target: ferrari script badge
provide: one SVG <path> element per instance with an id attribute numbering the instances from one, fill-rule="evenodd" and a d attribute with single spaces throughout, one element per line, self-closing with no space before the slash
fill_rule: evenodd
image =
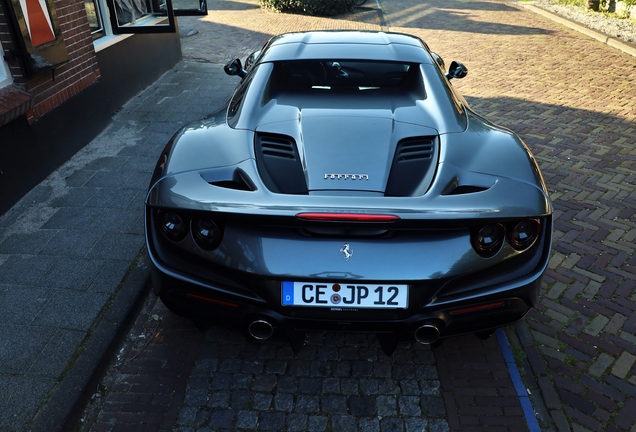
<path id="1" fill-rule="evenodd" d="M 339 179 L 349 180 L 347 179 L 356 180 L 362 180 L 364 179 L 369 180 L 369 176 L 366 174 L 331 174 L 327 173 L 324 175 L 324 179 L 334 179 L 341 180 Z"/>
<path id="2" fill-rule="evenodd" d="M 343 259 L 344 257 L 345 261 L 348 261 L 349 259 L 353 254 L 353 249 L 351 249 L 349 244 L 347 243 L 346 242 L 340 250 L 340 253 L 343 254 Z"/>

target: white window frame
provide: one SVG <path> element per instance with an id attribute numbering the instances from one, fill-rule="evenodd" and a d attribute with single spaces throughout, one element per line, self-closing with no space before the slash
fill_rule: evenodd
<path id="1" fill-rule="evenodd" d="M 101 29 L 91 32 L 93 34 L 101 32 L 104 35 L 92 41 L 96 53 L 132 36 L 132 34 L 117 35 L 113 34 L 110 18 L 110 13 L 106 4 L 105 0 L 94 0 L 98 9 L 97 17 L 101 25 Z"/>
<path id="2" fill-rule="evenodd" d="M 103 35 L 93 40 L 94 50 L 98 52 L 111 46 L 131 36 L 136 33 L 148 33 L 154 31 L 150 30 L 143 31 L 143 27 L 165 20 L 167 18 L 159 18 L 151 16 L 141 18 L 134 25 L 121 26 L 116 33 L 113 29 L 113 21 L 110 14 L 115 13 L 110 10 L 107 0 L 93 0 L 97 8 L 97 18 L 101 25 L 101 29 L 93 31 L 92 34 L 99 33 Z M 120 30 L 130 28 L 134 30 L 130 32 L 123 32 Z"/>

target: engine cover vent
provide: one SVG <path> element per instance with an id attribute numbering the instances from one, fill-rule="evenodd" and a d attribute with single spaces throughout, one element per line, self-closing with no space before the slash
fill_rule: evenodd
<path id="1" fill-rule="evenodd" d="M 438 138 L 435 136 L 421 136 L 419 137 L 411 137 L 400 140 L 397 145 L 385 192 L 385 196 L 412 196 L 424 194 L 430 185 L 434 174 L 438 151 Z"/>
<path id="2" fill-rule="evenodd" d="M 433 155 L 435 137 L 416 137 L 414 138 L 409 138 L 401 140 L 398 144 L 395 158 L 398 162 L 422 159 L 430 159 Z"/>
<path id="3" fill-rule="evenodd" d="M 263 155 L 275 157 L 279 157 L 289 159 L 296 160 L 295 145 L 294 141 L 291 138 L 280 135 L 261 135 L 259 134 L 261 145 Z"/>
<path id="4" fill-rule="evenodd" d="M 255 151 L 257 166 L 264 184 L 271 191 L 276 193 L 291 194 L 308 194 L 307 184 L 299 157 L 295 140 L 291 137 L 283 135 L 268 133 L 256 133 L 255 138 Z"/>

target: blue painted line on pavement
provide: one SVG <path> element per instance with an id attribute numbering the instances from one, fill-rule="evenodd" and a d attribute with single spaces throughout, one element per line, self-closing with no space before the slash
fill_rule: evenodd
<path id="1" fill-rule="evenodd" d="M 503 329 L 498 328 L 495 333 L 504 357 L 504 359 L 508 367 L 509 374 L 518 397 L 530 432 L 541 432 L 541 430 L 537 420 L 530 400 L 522 380 L 511 350 Z"/>

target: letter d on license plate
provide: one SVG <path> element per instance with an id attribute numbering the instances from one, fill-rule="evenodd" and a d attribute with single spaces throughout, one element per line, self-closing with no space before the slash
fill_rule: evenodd
<path id="1" fill-rule="evenodd" d="M 329 307 L 350 308 L 385 308 L 389 309 L 408 308 L 408 285 L 349 283 L 301 282 L 283 281 L 281 290 L 283 306 Z"/>

